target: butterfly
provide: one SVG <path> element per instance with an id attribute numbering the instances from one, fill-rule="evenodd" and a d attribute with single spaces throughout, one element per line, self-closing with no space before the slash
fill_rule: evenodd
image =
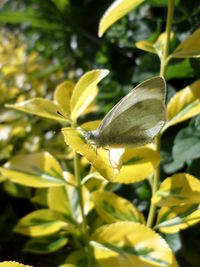
<path id="1" fill-rule="evenodd" d="M 165 105 L 166 85 L 164 78 L 159 76 L 144 81 L 134 88 L 113 107 L 103 119 L 97 129 L 92 131 L 88 131 L 84 134 L 90 142 L 98 147 L 119 148 L 132 148 L 144 145 L 153 141 L 156 135 L 160 132 L 166 121 L 166 109 Z"/>

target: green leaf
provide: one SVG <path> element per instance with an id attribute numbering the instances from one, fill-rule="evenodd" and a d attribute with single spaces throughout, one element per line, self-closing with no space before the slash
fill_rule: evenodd
<path id="1" fill-rule="evenodd" d="M 57 86 L 54 94 L 54 98 L 57 104 L 61 109 L 62 111 L 62 115 L 63 115 L 68 118 L 70 117 L 71 111 L 70 105 L 70 101 L 74 87 L 75 87 L 75 83 L 74 83 L 70 81 L 65 81 L 63 82 Z"/>
<path id="2" fill-rule="evenodd" d="M 166 76 L 166 80 L 170 80 L 176 78 L 185 78 L 194 77 L 195 75 L 194 69 L 193 69 L 189 60 L 187 59 L 184 60 L 180 62 L 171 64 L 167 67 Z"/>
<path id="3" fill-rule="evenodd" d="M 36 115 L 42 117 L 55 120 L 61 122 L 69 122 L 69 119 L 66 118 L 58 114 L 61 113 L 62 115 L 62 109 L 56 104 L 52 101 L 46 99 L 40 98 L 35 98 L 28 100 L 10 105 L 6 105 L 6 107 L 12 108 L 18 110 L 28 113 Z"/>
<path id="4" fill-rule="evenodd" d="M 60 25 L 49 21 L 47 21 L 41 17 L 38 13 L 31 11 L 22 12 L 20 11 L 1 11 L 0 16 L 0 20 L 1 22 L 14 24 L 27 23 L 33 27 L 39 28 L 45 30 L 52 30 L 50 31 L 58 30 L 60 29 Z"/>
<path id="5" fill-rule="evenodd" d="M 54 252 L 60 249 L 65 246 L 68 242 L 68 239 L 64 237 L 54 236 L 46 236 L 48 237 L 36 238 L 31 239 L 27 242 L 26 243 L 24 249 L 25 252 L 29 252 L 39 254 L 49 254 Z"/>
<path id="6" fill-rule="evenodd" d="M 167 106 L 167 112 L 168 120 L 164 127 L 163 126 L 162 132 L 163 132 L 169 127 L 176 124 L 184 121 L 190 118 L 195 116 L 200 113 L 200 89 L 199 91 L 200 85 L 200 80 L 198 80 L 193 83 L 185 88 L 181 90 L 173 96 Z"/>
<path id="7" fill-rule="evenodd" d="M 40 188 L 45 187 L 60 186 L 65 183 L 62 174 L 62 170 L 59 164 L 53 156 L 47 152 L 40 152 L 32 154 L 15 156 L 9 161 L 1 168 L 0 168 L 2 175 L 6 177 L 12 181 L 19 184 L 32 187 L 38 187 Z"/>
<path id="8" fill-rule="evenodd" d="M 172 57 L 177 58 L 185 58 L 196 57 L 200 57 L 200 28 L 198 29 L 178 46 L 172 54 Z"/>
<path id="9" fill-rule="evenodd" d="M 103 70 L 93 70 L 86 73 L 81 77 L 74 88 L 71 100 L 71 118 L 74 122 L 80 116 L 94 99 L 96 95 L 97 91 L 96 85 L 106 76 L 108 75 L 109 71 L 107 70 L 101 69 Z"/>
<path id="10" fill-rule="evenodd" d="M 92 238 L 91 244 L 94 248 L 94 252 L 95 258 L 98 263 L 100 267 L 122 267 L 126 266 L 133 267 L 151 267 L 156 266 L 177 267 L 178 265 L 172 252 L 165 240 L 155 232 L 149 228 L 141 224 L 132 222 L 119 222 L 109 225 L 103 226 L 96 230 Z"/>
<path id="11" fill-rule="evenodd" d="M 145 1 L 143 0 L 115 0 L 111 5 L 106 11 L 102 17 L 99 24 L 99 29 L 98 34 L 100 38 L 108 28 L 118 20 L 124 16 L 132 10 L 136 8 L 142 3 Z"/>
<path id="12" fill-rule="evenodd" d="M 42 210 L 37 210 L 32 212 L 20 219 L 14 229 L 14 232 L 22 234 L 33 237 L 37 237 L 44 236 L 56 233 L 63 227 L 65 227 L 68 225 L 64 222 L 58 220 L 51 210 L 45 209 L 40 209 Z"/>
<path id="13" fill-rule="evenodd" d="M 98 191 L 100 192 L 95 192 L 92 194 L 92 198 L 94 202 L 94 206 L 99 215 L 103 218 L 102 219 L 108 223 L 111 223 L 119 221 L 132 221 L 137 222 L 144 223 L 144 218 L 143 216 L 132 203 L 125 199 L 116 195 L 116 194 L 109 192 L 104 191 L 104 192 Z"/>
<path id="14" fill-rule="evenodd" d="M 162 207 L 159 212 L 158 214 L 157 223 L 154 229 L 158 229 L 162 232 L 166 234 L 172 234 L 177 232 L 183 229 L 185 229 L 193 225 L 198 223 L 200 220 L 200 206 L 198 205 L 181 205 L 183 206 L 171 207 Z"/>
<path id="15" fill-rule="evenodd" d="M 195 177 L 189 174 L 185 173 L 179 173 L 165 179 L 160 186 L 159 190 L 154 194 L 152 198 L 152 202 L 154 205 L 161 206 L 174 206 L 190 204 L 195 204 L 200 202 L 200 181 Z"/>

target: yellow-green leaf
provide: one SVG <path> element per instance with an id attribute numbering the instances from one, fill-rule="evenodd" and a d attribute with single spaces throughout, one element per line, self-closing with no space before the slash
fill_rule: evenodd
<path id="1" fill-rule="evenodd" d="M 198 29 L 179 45 L 172 54 L 172 57 L 177 58 L 185 58 L 196 57 L 200 57 L 200 28 L 198 28 Z"/>
<path id="2" fill-rule="evenodd" d="M 108 28 L 118 20 L 124 16 L 129 12 L 134 9 L 138 7 L 144 0 L 115 0 L 111 5 L 106 11 L 101 19 L 99 26 L 99 29 L 98 34 L 100 38 Z"/>
<path id="3" fill-rule="evenodd" d="M 69 265 L 71 264 L 77 266 L 88 266 L 88 261 L 87 256 L 85 252 L 85 250 L 76 250 L 74 251 L 70 254 L 69 255 L 65 261 L 65 264 L 69 264 Z"/>
<path id="4" fill-rule="evenodd" d="M 152 198 L 152 202 L 154 205 L 161 206 L 177 206 L 185 204 L 192 204 L 199 203 L 200 201 L 200 181 L 195 177 L 189 174 L 185 173 L 179 173 L 165 179 L 163 183 L 161 184 L 159 189 L 154 195 Z"/>
<path id="5" fill-rule="evenodd" d="M 58 105 L 59 105 L 62 111 L 62 115 L 63 115 L 68 118 L 70 117 L 71 112 L 70 101 L 72 94 L 72 92 L 76 84 L 71 81 L 64 81 L 64 82 L 58 85 L 56 89 L 54 94 L 54 98 L 57 104 Z"/>
<path id="6" fill-rule="evenodd" d="M 190 118 L 195 116 L 200 113 L 200 80 L 198 80 L 193 83 L 185 88 L 176 93 L 172 98 L 168 104 L 167 109 L 168 121 L 165 125 L 162 130 L 163 133 L 168 127 L 184 121 Z"/>
<path id="7" fill-rule="evenodd" d="M 172 234 L 177 232 L 183 229 L 185 229 L 199 222 L 200 222 L 200 206 L 198 205 L 181 205 L 183 206 L 169 207 L 171 208 L 166 207 L 162 207 L 158 213 L 157 224 L 154 229 L 158 229 L 162 232 L 168 234 Z"/>
<path id="8" fill-rule="evenodd" d="M 93 166 L 102 176 L 110 181 L 113 181 L 118 173 L 117 166 L 122 165 L 120 164 L 121 160 L 121 157 L 124 150 L 111 150 L 110 152 L 102 148 L 97 149 L 97 148 L 90 143 L 89 143 L 87 139 L 85 138 L 84 133 L 81 129 L 67 128 L 63 128 L 62 130 L 65 140 L 66 143 L 77 152 L 86 158 Z M 113 164 L 111 167 L 111 163 Z"/>
<path id="9" fill-rule="evenodd" d="M 57 161 L 52 155 L 47 152 L 39 152 L 31 154 L 15 156 L 9 161 L 1 168 L 0 168 L 2 175 L 6 177 L 12 181 L 19 184 L 32 187 L 45 187 L 60 186 L 64 184 L 64 180 L 62 174 L 62 169 Z"/>
<path id="10" fill-rule="evenodd" d="M 155 232 L 151 229 L 141 224 L 133 222 L 119 222 L 109 225 L 103 226 L 96 230 L 93 236 L 91 244 L 93 245 L 95 257 L 100 267 L 109 267 L 113 266 L 118 267 L 122 267 L 126 266 L 133 267 L 152 267 L 156 266 L 159 267 L 163 266 L 170 267 L 177 267 L 178 265 L 172 252 L 165 240 Z"/>
<path id="11" fill-rule="evenodd" d="M 93 70 L 88 72 L 83 75 L 77 83 L 73 91 L 73 93 L 71 99 L 71 118 L 74 122 L 80 116 L 94 99 L 96 95 L 97 88 L 96 87 L 99 82 L 106 76 L 108 75 L 109 71 L 107 70 L 101 69 L 103 70 L 98 69 L 100 70 Z"/>
<path id="12" fill-rule="evenodd" d="M 34 266 L 26 265 L 13 261 L 3 261 L 5 262 L 0 262 L 0 267 L 32 267 Z"/>
<path id="13" fill-rule="evenodd" d="M 61 187 L 57 187 L 51 188 L 48 190 L 48 205 L 51 210 L 55 212 L 61 213 L 65 219 L 69 222 L 74 223 L 75 221 L 74 214 L 72 208 L 69 202 L 74 200 L 72 198 L 70 201 L 69 196 L 67 190 L 68 189 L 64 186 Z"/>
<path id="14" fill-rule="evenodd" d="M 47 99 L 41 98 L 35 98 L 28 100 L 10 105 L 6 105 L 7 107 L 22 111 L 28 113 L 36 115 L 42 117 L 55 120 L 61 122 L 69 122 L 69 119 L 66 118 L 58 114 L 61 113 L 62 115 L 62 109 L 55 103 L 54 102 Z"/>
<path id="15" fill-rule="evenodd" d="M 56 236 L 51 236 L 36 238 L 31 239 L 25 244 L 24 251 L 39 254 L 49 254 L 54 252 L 60 249 L 65 246 L 68 242 L 68 239 L 64 237 L 60 237 L 55 235 Z"/>
<path id="16" fill-rule="evenodd" d="M 162 58 L 163 51 L 165 43 L 166 37 L 166 33 L 164 32 L 163 34 L 162 32 L 154 43 L 152 43 L 148 41 L 144 40 L 136 42 L 136 47 L 142 50 L 156 54 L 158 54 L 159 57 Z M 175 34 L 171 33 L 170 38 L 172 40 L 174 35 Z"/>
<path id="17" fill-rule="evenodd" d="M 121 167 L 119 174 L 115 177 L 116 178 L 112 181 L 125 184 L 138 182 L 148 178 L 149 175 L 153 174 L 154 171 L 157 167 L 161 159 L 158 153 L 154 150 L 147 147 L 138 147 L 140 148 L 128 149 L 126 150 L 122 157 L 122 169 Z"/>
<path id="18" fill-rule="evenodd" d="M 102 219 L 108 223 L 113 223 L 119 221 L 132 221 L 137 222 L 144 223 L 144 218 L 143 216 L 132 203 L 125 199 L 116 195 L 116 194 L 110 192 L 102 191 L 103 192 L 99 191 L 92 194 L 92 198 L 94 202 L 94 206 L 99 215 L 103 218 Z"/>
<path id="19" fill-rule="evenodd" d="M 15 232 L 33 237 L 37 237 L 44 236 L 56 233 L 63 227 L 67 226 L 66 222 L 60 221 L 58 219 L 51 210 L 45 209 L 40 209 L 42 210 L 37 210 L 33 212 L 32 212 L 20 219 L 14 229 L 14 233 Z"/>

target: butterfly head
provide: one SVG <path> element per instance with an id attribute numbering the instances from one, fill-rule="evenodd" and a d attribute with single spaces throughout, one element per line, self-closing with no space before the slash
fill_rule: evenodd
<path id="1" fill-rule="evenodd" d="M 85 136 L 90 142 L 98 147 L 102 146 L 101 145 L 99 141 L 100 141 L 99 138 L 99 131 L 97 130 L 93 130 L 95 131 L 87 131 L 85 134 Z"/>

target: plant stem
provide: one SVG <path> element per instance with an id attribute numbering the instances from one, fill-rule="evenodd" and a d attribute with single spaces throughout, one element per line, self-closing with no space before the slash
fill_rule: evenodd
<path id="1" fill-rule="evenodd" d="M 169 53 L 170 39 L 171 30 L 173 19 L 174 10 L 175 0 L 168 0 L 168 11 L 166 29 L 166 37 L 163 54 L 161 60 L 160 76 L 165 76 L 168 63 L 169 63 L 168 57 Z M 152 195 L 154 195 L 158 189 L 160 178 L 160 166 L 158 166 L 155 172 L 153 181 L 152 190 Z M 153 225 L 156 213 L 156 207 L 155 205 L 151 203 L 148 217 L 147 221 L 147 225 L 148 227 L 152 227 Z M 160 153 L 160 146 L 161 136 L 162 135 L 158 134 L 155 141 L 156 149 L 157 152 Z"/>
<path id="2" fill-rule="evenodd" d="M 74 171 L 77 183 L 77 188 L 79 200 L 79 202 L 82 218 L 82 230 L 85 242 L 86 247 L 87 247 L 88 265 L 90 267 L 92 267 L 92 257 L 91 248 L 89 242 L 89 235 L 87 223 L 87 219 L 84 212 L 84 204 L 82 187 L 81 183 L 80 166 L 79 154 L 74 151 Z"/>

